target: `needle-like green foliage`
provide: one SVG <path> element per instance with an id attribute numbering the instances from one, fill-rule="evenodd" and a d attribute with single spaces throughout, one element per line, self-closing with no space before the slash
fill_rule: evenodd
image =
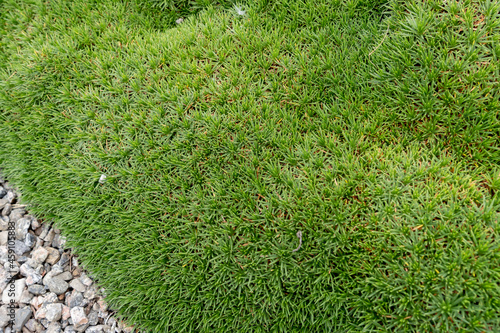
<path id="1" fill-rule="evenodd" d="M 31 210 L 47 219 L 53 219 L 107 293 L 108 303 L 139 328 L 153 332 L 403 332 L 475 332 L 500 330 L 500 228 L 499 107 L 500 1 L 391 1 L 289 0 L 240 2 L 241 16 L 231 7 L 209 7 L 171 29 L 158 29 L 158 21 L 132 3 L 115 1 L 7 0 L 0 2 L 0 167 L 11 182 L 19 187 Z"/>
<path id="2" fill-rule="evenodd" d="M 202 10 L 210 7 L 217 6 L 224 8 L 229 8 L 237 3 L 237 0 L 128 0 L 133 6 L 135 11 L 137 11 L 148 16 L 148 19 L 152 25 L 156 30 L 164 30 L 172 27 L 181 22 L 186 18 L 197 13 Z"/>

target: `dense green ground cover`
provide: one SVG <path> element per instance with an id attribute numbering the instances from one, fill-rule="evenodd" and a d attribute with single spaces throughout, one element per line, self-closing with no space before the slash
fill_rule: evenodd
<path id="1" fill-rule="evenodd" d="M 19 186 L 34 212 L 56 221 L 87 266 L 107 289 L 109 304 L 147 331 L 307 332 L 340 331 L 494 331 L 500 329 L 500 226 L 499 109 L 500 1 L 411 1 L 407 2 L 310 0 L 257 1 L 245 7 L 245 17 L 227 9 L 209 7 L 172 29 L 158 29 L 158 21 L 134 3 L 111 1 L 2 1 L 0 11 L 0 167 L 11 182 Z M 303 233 L 303 246 L 294 253 L 299 244 L 297 232 Z M 98 182 L 102 173 L 108 176 L 103 185 Z"/>

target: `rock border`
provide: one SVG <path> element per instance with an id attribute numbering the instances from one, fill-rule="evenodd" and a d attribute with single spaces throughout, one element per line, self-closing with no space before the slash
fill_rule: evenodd
<path id="1" fill-rule="evenodd" d="M 115 316 L 116 312 L 108 308 L 104 298 L 105 290 L 98 287 L 89 274 L 79 264 L 77 255 L 73 254 L 71 249 L 64 247 L 66 240 L 59 230 L 47 222 L 40 222 L 26 211 L 26 205 L 18 204 L 20 196 L 4 179 L 0 179 L 0 333 L 22 332 L 27 333 L 74 333 L 78 332 L 93 333 L 135 333 L 134 327 L 129 327 Z"/>

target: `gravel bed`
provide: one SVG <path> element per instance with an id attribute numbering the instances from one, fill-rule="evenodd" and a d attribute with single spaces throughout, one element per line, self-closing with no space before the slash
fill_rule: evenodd
<path id="1" fill-rule="evenodd" d="M 103 297 L 105 290 L 97 286 L 89 275 L 79 264 L 77 256 L 71 253 L 71 249 L 65 248 L 65 237 L 48 222 L 42 223 L 27 213 L 25 205 L 18 204 L 18 194 L 0 177 L 0 333 L 24 332 L 65 333 L 81 332 L 92 333 L 133 333 L 135 328 L 128 327 L 115 316 L 115 311 L 109 309 Z"/>

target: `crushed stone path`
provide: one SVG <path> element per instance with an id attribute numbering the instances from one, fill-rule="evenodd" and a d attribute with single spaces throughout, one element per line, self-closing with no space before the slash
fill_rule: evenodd
<path id="1" fill-rule="evenodd" d="M 65 237 L 48 222 L 41 222 L 27 212 L 25 205 L 18 204 L 19 194 L 4 179 L 0 178 L 0 333 L 22 332 L 27 333 L 72 333 L 76 332 L 95 333 L 134 333 L 134 327 L 128 327 L 115 316 L 115 311 L 108 308 L 104 298 L 105 290 L 98 287 L 90 276 L 80 265 L 77 257 L 69 248 L 65 248 Z"/>

